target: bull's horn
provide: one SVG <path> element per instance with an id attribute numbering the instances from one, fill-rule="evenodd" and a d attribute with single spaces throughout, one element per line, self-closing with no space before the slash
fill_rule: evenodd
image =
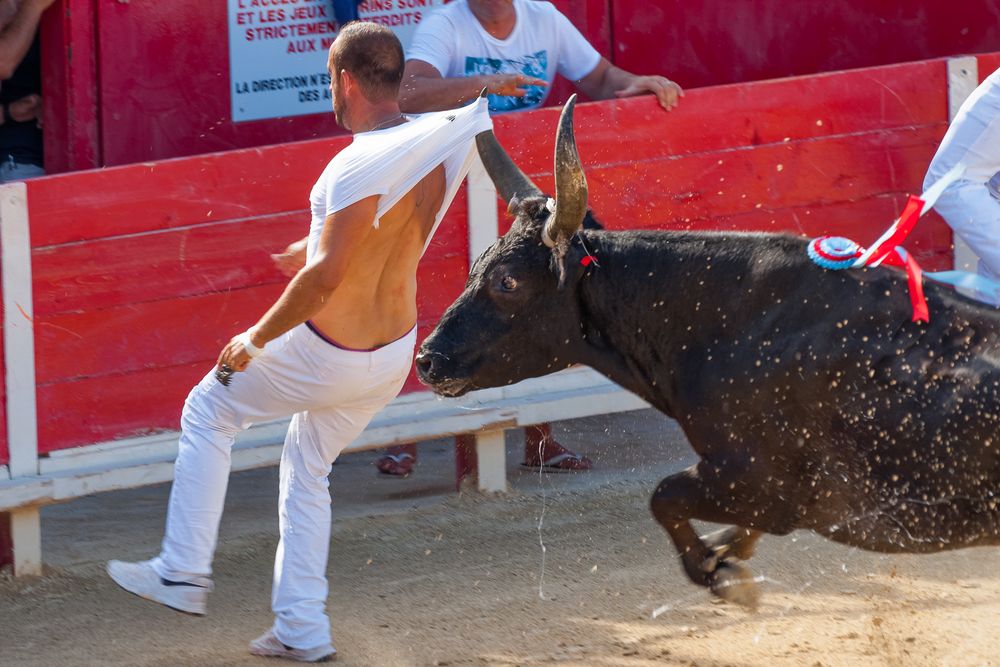
<path id="1" fill-rule="evenodd" d="M 562 111 L 557 132 L 554 167 L 556 190 L 555 214 L 550 217 L 546 224 L 542 238 L 556 242 L 560 237 L 570 238 L 580 227 L 587 211 L 588 190 L 586 180 L 576 145 L 573 127 L 573 114 L 576 98 L 575 93 L 567 101 Z"/>
<path id="2" fill-rule="evenodd" d="M 491 129 L 477 134 L 476 139 L 478 151 L 487 172 L 504 202 L 509 204 L 514 197 L 521 199 L 530 196 L 542 196 L 542 192 L 517 166 L 499 143 Z"/>

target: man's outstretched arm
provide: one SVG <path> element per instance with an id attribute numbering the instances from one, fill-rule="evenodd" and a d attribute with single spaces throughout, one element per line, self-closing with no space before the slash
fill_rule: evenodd
<path id="1" fill-rule="evenodd" d="M 421 60 L 411 59 L 406 62 L 399 98 L 400 109 L 407 113 L 419 113 L 457 108 L 478 97 L 484 87 L 489 94 L 516 97 L 523 97 L 526 93 L 525 86 L 548 86 L 544 80 L 519 74 L 478 75 L 466 77 L 443 77 L 434 66 Z"/>
<path id="2" fill-rule="evenodd" d="M 257 323 L 246 332 L 232 339 L 223 349 L 217 363 L 238 371 L 244 371 L 251 359 L 244 336 L 249 336 L 249 343 L 256 348 L 262 348 L 268 343 L 317 314 L 344 279 L 352 262 L 356 260 L 358 251 L 373 229 L 379 196 L 375 195 L 361 200 L 327 217 L 315 257 L 295 275 L 277 301 Z"/>

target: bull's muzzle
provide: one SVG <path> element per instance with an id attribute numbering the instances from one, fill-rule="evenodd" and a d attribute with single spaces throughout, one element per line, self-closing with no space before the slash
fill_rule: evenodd
<path id="1" fill-rule="evenodd" d="M 447 358 L 443 355 L 423 349 L 422 348 L 413 361 L 420 381 L 429 387 L 436 393 L 446 396 L 458 396 L 470 391 L 471 385 L 468 380 L 451 377 L 446 367 Z"/>
<path id="2" fill-rule="evenodd" d="M 421 349 L 414 359 L 417 374 L 420 380 L 426 384 L 433 384 L 434 381 L 441 379 L 440 373 L 444 359 L 441 355 Z"/>

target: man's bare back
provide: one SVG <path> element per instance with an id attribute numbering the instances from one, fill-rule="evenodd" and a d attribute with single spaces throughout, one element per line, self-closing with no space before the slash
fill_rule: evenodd
<path id="1" fill-rule="evenodd" d="M 446 182 L 444 168 L 439 165 L 412 188 L 381 219 L 378 227 L 367 234 L 348 266 L 342 281 L 319 312 L 310 319 L 313 325 L 327 337 L 344 347 L 354 349 L 371 349 L 391 342 L 406 334 L 416 324 L 416 270 L 424 247 L 444 198 Z M 354 205 L 375 206 L 378 199 L 374 197 Z M 335 215 L 326 222 L 336 224 Z"/>

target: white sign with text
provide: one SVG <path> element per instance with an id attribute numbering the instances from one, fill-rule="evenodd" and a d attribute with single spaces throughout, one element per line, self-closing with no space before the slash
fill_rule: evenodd
<path id="1" fill-rule="evenodd" d="M 331 108 L 328 74 L 326 70 L 327 52 L 339 29 L 333 7 L 333 0 L 228 0 L 231 112 L 233 122 L 260 120 L 329 112 Z M 391 28 L 406 49 L 417 25 L 428 12 L 443 4 L 445 0 L 369 0 L 359 6 L 359 19 L 380 23 Z"/>

